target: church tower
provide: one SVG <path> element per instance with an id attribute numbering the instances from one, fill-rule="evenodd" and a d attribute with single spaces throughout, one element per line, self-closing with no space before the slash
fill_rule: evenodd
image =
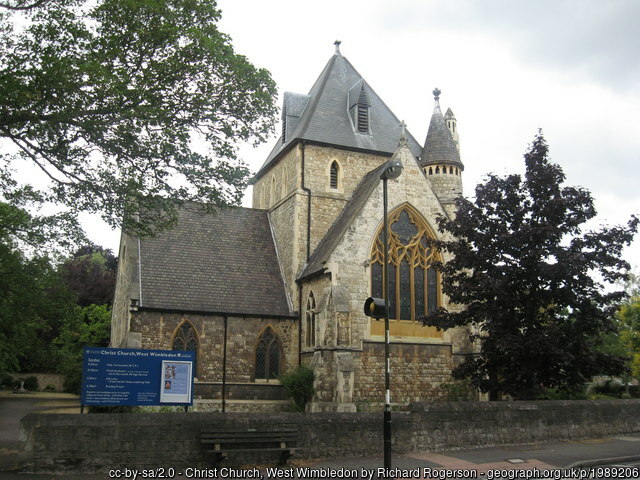
<path id="1" fill-rule="evenodd" d="M 436 194 L 449 214 L 452 214 L 456 198 L 462 195 L 462 172 L 464 168 L 460 158 L 458 137 L 456 120 L 453 112 L 449 109 L 445 118 L 442 113 L 439 102 L 440 91 L 437 87 L 433 92 L 435 101 L 435 105 L 424 146 L 420 156 L 420 165 Z"/>

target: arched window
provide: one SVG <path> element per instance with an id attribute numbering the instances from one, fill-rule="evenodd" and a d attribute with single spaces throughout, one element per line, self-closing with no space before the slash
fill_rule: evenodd
<path id="1" fill-rule="evenodd" d="M 420 215 L 409 206 L 405 206 L 389 214 L 389 288 L 390 318 L 400 320 L 416 320 L 439 307 L 439 276 L 431 264 L 438 259 L 437 253 L 428 243 L 428 239 L 432 237 L 431 231 Z M 374 243 L 371 258 L 371 275 L 372 297 L 384 298 L 383 257 L 383 234 L 381 226 Z"/>
<path id="2" fill-rule="evenodd" d="M 429 167 L 429 175 L 433 175 L 433 171 L 432 167 Z"/>
<path id="3" fill-rule="evenodd" d="M 454 167 L 449 167 L 449 174 L 453 174 L 454 173 L 453 168 Z"/>
<path id="4" fill-rule="evenodd" d="M 196 362 L 194 362 L 194 376 L 198 376 L 197 369 L 198 345 L 198 337 L 194 327 L 190 322 L 185 320 L 175 329 L 171 347 L 172 350 L 189 351 L 195 352 L 196 358 Z"/>
<path id="5" fill-rule="evenodd" d="M 280 342 L 278 337 L 271 327 L 267 327 L 259 338 L 255 353 L 255 379 L 276 379 L 280 375 L 281 351 Z"/>
<path id="6" fill-rule="evenodd" d="M 305 319 L 305 344 L 307 347 L 311 347 L 315 346 L 316 342 L 316 314 L 317 316 L 316 301 L 313 292 L 310 292 L 309 296 L 307 300 Z"/>
<path id="7" fill-rule="evenodd" d="M 435 174 L 439 174 L 440 172 L 439 166 L 436 166 L 435 173 Z"/>
<path id="8" fill-rule="evenodd" d="M 331 163 L 330 170 L 330 188 L 333 189 L 338 189 L 339 183 L 339 167 L 338 162 L 334 161 Z"/>

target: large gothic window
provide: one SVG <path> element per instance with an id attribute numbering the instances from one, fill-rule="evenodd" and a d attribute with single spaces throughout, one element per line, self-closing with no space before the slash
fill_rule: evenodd
<path id="1" fill-rule="evenodd" d="M 197 368 L 198 346 L 198 338 L 195 329 L 191 323 L 185 320 L 179 325 L 174 333 L 171 350 L 190 351 L 195 352 L 196 357 L 196 361 L 194 365 L 194 376 L 198 377 Z"/>
<path id="2" fill-rule="evenodd" d="M 281 349 L 279 339 L 271 327 L 267 327 L 259 338 L 256 348 L 255 359 L 255 379 L 276 379 L 280 376 Z"/>
<path id="3" fill-rule="evenodd" d="M 388 234 L 389 250 L 389 288 L 390 318 L 400 320 L 416 320 L 439 307 L 439 298 L 438 273 L 430 266 L 436 259 L 437 254 L 433 248 L 428 246 L 427 239 L 431 237 L 430 230 L 426 223 L 415 210 L 407 205 L 389 214 L 389 230 Z M 383 260 L 384 256 L 383 243 L 383 231 L 381 227 L 375 240 L 371 257 L 371 275 L 372 297 L 384 298 Z"/>

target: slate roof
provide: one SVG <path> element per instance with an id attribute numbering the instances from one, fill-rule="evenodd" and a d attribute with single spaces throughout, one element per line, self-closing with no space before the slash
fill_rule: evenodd
<path id="1" fill-rule="evenodd" d="M 292 316 L 285 290 L 285 286 L 279 266 L 267 211 L 244 208 L 221 209 L 215 213 L 205 213 L 200 205 L 192 204 L 180 210 L 177 227 L 154 238 L 140 238 L 141 299 L 140 307 L 168 310 L 273 316 Z"/>
<path id="2" fill-rule="evenodd" d="M 360 183 L 354 191 L 350 201 L 346 205 L 342 211 L 318 245 L 301 274 L 299 275 L 298 280 L 302 280 L 306 278 L 311 277 L 324 271 L 324 266 L 332 253 L 342 239 L 344 235 L 364 206 L 366 202 L 380 181 L 380 173 L 386 164 L 383 164 L 365 175 Z"/>
<path id="3" fill-rule="evenodd" d="M 421 167 L 437 164 L 446 164 L 455 166 L 464 169 L 459 153 L 452 136 L 446 125 L 445 120 L 441 111 L 438 99 L 436 97 L 436 104 L 433 112 L 424 146 L 419 162 Z"/>
<path id="4" fill-rule="evenodd" d="M 260 177 L 278 160 L 279 156 L 300 140 L 304 140 L 353 149 L 392 154 L 396 150 L 401 132 L 400 121 L 367 83 L 346 58 L 337 51 L 330 59 L 308 94 L 308 101 L 300 117 L 293 119 L 287 116 L 286 138 L 284 143 L 280 137 L 256 176 Z M 356 133 L 348 112 L 349 92 L 360 82 L 364 84 L 369 102 L 369 134 Z M 422 149 L 420 144 L 409 133 L 408 138 L 409 147 L 416 158 L 420 156 Z M 289 130 L 289 123 L 295 123 L 295 128 Z M 291 94 L 287 92 L 284 97 L 288 100 Z"/>

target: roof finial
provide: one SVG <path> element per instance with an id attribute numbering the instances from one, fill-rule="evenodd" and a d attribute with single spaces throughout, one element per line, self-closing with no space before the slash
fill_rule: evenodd
<path id="1" fill-rule="evenodd" d="M 439 97 L 441 93 L 442 93 L 440 89 L 436 87 L 433 91 L 434 99 L 437 101 L 439 101 Z"/>
<path id="2" fill-rule="evenodd" d="M 340 48 L 341 41 L 340 40 L 336 40 L 334 43 L 335 47 L 335 54 L 337 55 L 341 55 Z"/>
<path id="3" fill-rule="evenodd" d="M 406 124 L 403 119 L 400 124 L 401 128 L 401 133 L 400 137 L 399 144 L 400 147 L 405 146 L 407 145 L 407 141 Z"/>

